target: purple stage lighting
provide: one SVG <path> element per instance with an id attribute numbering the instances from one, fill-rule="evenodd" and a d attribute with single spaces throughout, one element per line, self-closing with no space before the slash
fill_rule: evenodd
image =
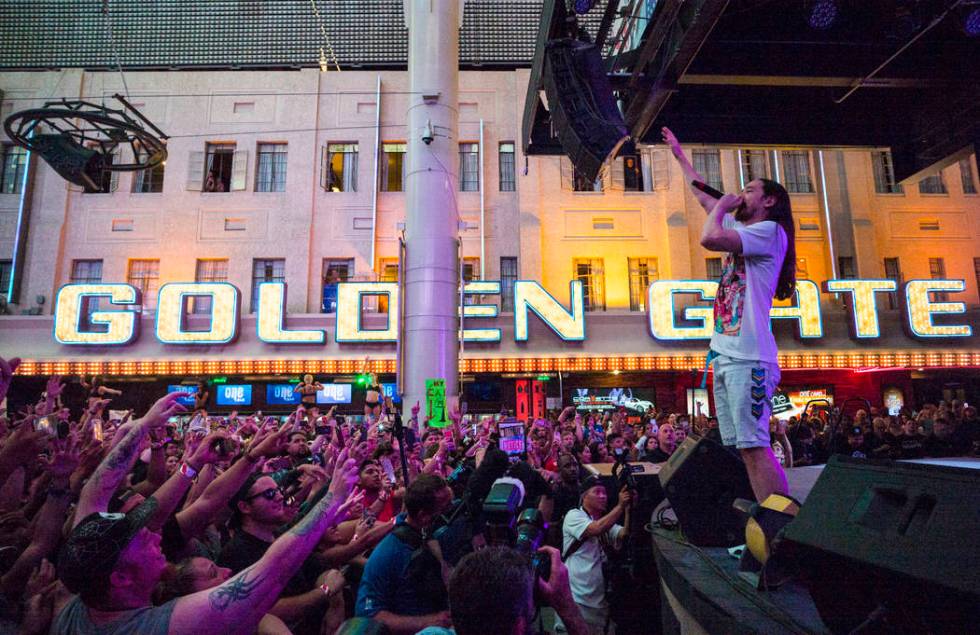
<path id="1" fill-rule="evenodd" d="M 964 30 L 966 34 L 972 37 L 980 36 L 980 8 L 975 8 L 967 16 L 964 22 Z"/>
<path id="2" fill-rule="evenodd" d="M 835 0 L 817 0 L 811 5 L 808 22 L 810 27 L 814 29 L 822 30 L 830 28 L 835 21 L 838 15 L 838 7 Z"/>

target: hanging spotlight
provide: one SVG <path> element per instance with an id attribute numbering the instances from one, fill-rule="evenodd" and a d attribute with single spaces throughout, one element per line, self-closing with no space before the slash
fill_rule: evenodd
<path id="1" fill-rule="evenodd" d="M 574 12 L 580 15 L 588 13 L 594 6 L 597 0 L 574 0 Z"/>
<path id="2" fill-rule="evenodd" d="M 812 28 L 818 30 L 825 30 L 831 27 L 836 21 L 839 11 L 836 0 L 817 0 L 809 6 L 808 24 Z"/>
<path id="3" fill-rule="evenodd" d="M 974 9 L 966 16 L 964 23 L 964 30 L 967 35 L 973 37 L 980 36 L 980 7 Z"/>

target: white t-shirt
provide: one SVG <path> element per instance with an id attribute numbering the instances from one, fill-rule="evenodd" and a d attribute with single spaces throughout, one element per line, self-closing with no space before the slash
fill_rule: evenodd
<path id="1" fill-rule="evenodd" d="M 605 595 L 605 583 L 602 571 L 602 565 L 607 559 L 605 552 L 600 544 L 600 536 L 587 539 L 565 562 L 569 575 L 570 586 L 574 601 L 579 604 L 594 608 L 603 608 L 607 606 Z M 581 507 L 569 511 L 565 517 L 563 525 L 563 554 L 568 550 L 572 543 L 584 534 L 592 519 Z M 607 532 L 604 537 L 612 545 L 624 528 L 615 523 Z"/>
<path id="2" fill-rule="evenodd" d="M 762 221 L 746 226 L 727 214 L 723 220 L 723 227 L 739 232 L 743 251 L 739 254 L 726 253 L 723 262 L 722 275 L 714 304 L 714 332 L 711 338 L 711 349 L 728 357 L 750 361 L 777 362 L 777 349 L 771 329 L 770 312 L 787 246 L 787 237 L 782 227 L 774 221 Z"/>

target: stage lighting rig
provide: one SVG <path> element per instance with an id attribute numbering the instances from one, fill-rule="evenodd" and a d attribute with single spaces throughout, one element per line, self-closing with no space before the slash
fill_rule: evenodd
<path id="1" fill-rule="evenodd" d="M 4 122 L 5 131 L 14 143 L 40 155 L 61 177 L 89 192 L 102 192 L 103 177 L 107 172 L 144 170 L 162 163 L 167 158 L 166 135 L 120 95 L 113 97 L 123 105 L 121 110 L 82 100 L 47 101 L 43 106 L 12 113 Z M 129 145 L 131 161 L 116 153 L 117 149 Z"/>

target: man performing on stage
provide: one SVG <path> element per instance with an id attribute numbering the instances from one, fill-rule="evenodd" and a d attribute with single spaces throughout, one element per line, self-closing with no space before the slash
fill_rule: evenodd
<path id="1" fill-rule="evenodd" d="M 740 195 L 726 194 L 716 197 L 702 189 L 704 181 L 684 154 L 677 139 L 668 128 L 663 128 L 663 138 L 669 144 L 697 198 L 708 214 L 701 236 L 701 245 L 708 250 L 725 253 L 721 278 L 714 304 L 714 332 L 711 338 L 709 359 L 714 358 L 714 399 L 723 444 L 738 448 L 745 463 L 755 496 L 760 503 L 773 493 L 788 494 L 786 475 L 773 454 L 769 433 L 770 400 L 780 377 L 775 340 L 770 328 L 770 314 L 773 298 L 786 299 L 793 296 L 795 289 L 795 235 L 789 196 L 784 187 L 769 179 L 758 179 L 748 182 Z"/>

